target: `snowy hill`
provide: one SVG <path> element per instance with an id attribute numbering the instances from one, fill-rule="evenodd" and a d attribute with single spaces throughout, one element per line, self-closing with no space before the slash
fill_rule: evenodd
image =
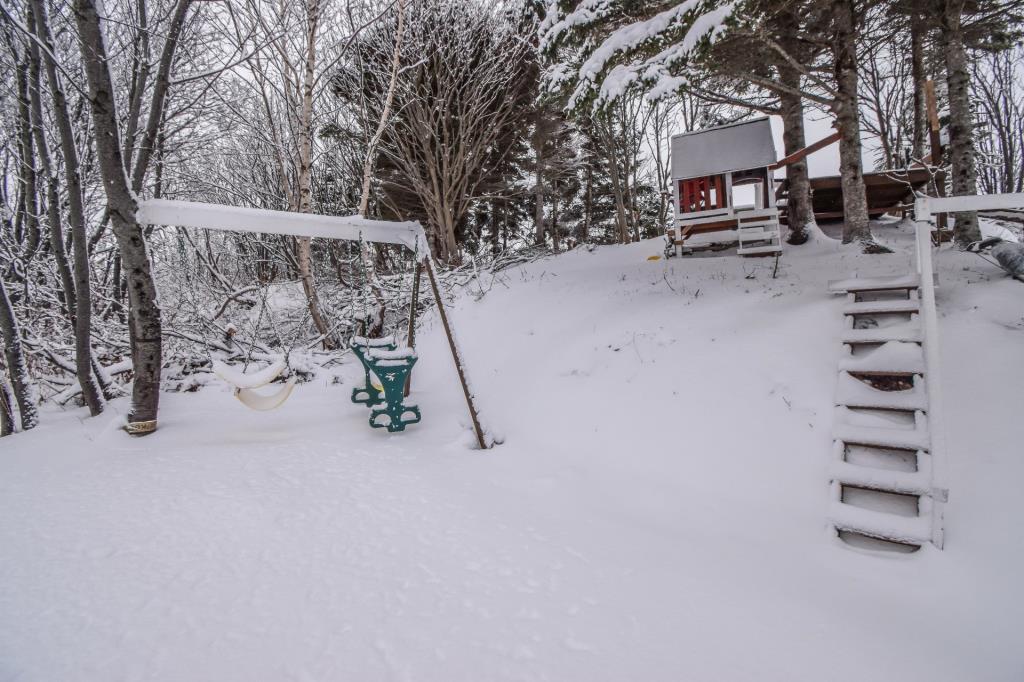
<path id="1" fill-rule="evenodd" d="M 870 257 L 825 238 L 785 253 L 773 279 L 774 261 L 721 256 L 649 261 L 660 241 L 576 251 L 496 275 L 485 274 L 456 301 L 454 318 L 485 419 L 507 442 L 487 452 L 470 449 L 463 401 L 436 317 L 425 318 L 411 397 L 423 410 L 423 423 L 395 436 L 367 427 L 365 410 L 347 399 L 362 370 L 348 362 L 342 386 L 324 380 L 299 386 L 285 406 L 269 414 L 247 411 L 222 387 L 165 396 L 160 432 L 139 441 L 126 437 L 108 415 L 88 421 L 81 410 L 50 417 L 40 429 L 3 440 L 0 451 L 0 679 L 35 680 L 808 680 L 1018 680 L 1024 676 L 1019 485 L 1024 467 L 1018 448 L 1024 289 L 973 255 L 942 251 L 938 293 L 949 457 L 946 549 L 887 556 L 842 546 L 826 532 L 827 477 L 843 299 L 826 294 L 826 281 L 852 275 L 899 274 L 910 267 L 911 230 L 888 224 L 875 230 L 897 253 Z"/>

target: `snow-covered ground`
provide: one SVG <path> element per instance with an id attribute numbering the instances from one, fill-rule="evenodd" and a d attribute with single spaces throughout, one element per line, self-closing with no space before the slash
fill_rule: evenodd
<path id="1" fill-rule="evenodd" d="M 867 257 L 827 239 L 785 252 L 774 280 L 771 261 L 725 255 L 654 261 L 661 241 L 575 252 L 484 278 L 485 297 L 461 296 L 454 317 L 486 419 L 507 441 L 491 451 L 472 451 L 459 390 L 436 315 L 425 318 L 413 393 L 425 420 L 401 435 L 368 428 L 366 410 L 347 399 L 361 369 L 347 363 L 342 386 L 324 380 L 299 386 L 282 409 L 267 413 L 248 412 L 222 387 L 165 396 L 159 433 L 136 441 L 117 430 L 122 402 L 92 421 L 80 410 L 46 414 L 42 428 L 0 441 L 0 679 L 25 681 L 204 680 L 580 680 L 906 680 L 1024 680 L 1024 535 L 1021 531 L 1021 388 L 1024 384 L 1024 288 L 974 255 L 942 251 L 938 294 L 949 458 L 946 548 L 908 555 L 874 554 L 843 547 L 826 532 L 827 480 L 843 300 L 826 294 L 826 281 L 852 275 L 897 274 L 910 268 L 910 230 L 889 225 L 875 231 L 899 252 Z"/>

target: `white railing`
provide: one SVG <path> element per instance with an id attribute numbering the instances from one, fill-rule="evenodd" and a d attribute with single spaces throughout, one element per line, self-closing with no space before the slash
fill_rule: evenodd
<path id="1" fill-rule="evenodd" d="M 1024 208 L 1024 193 L 1010 193 L 1008 194 L 971 195 L 943 197 L 918 196 L 915 201 L 915 220 L 924 221 L 930 220 L 933 214 L 940 213 L 970 212 L 979 210 Z"/>
<path id="2" fill-rule="evenodd" d="M 920 281 L 919 295 L 926 383 L 928 403 L 928 420 L 930 435 L 930 442 L 932 517 L 932 543 L 941 550 L 944 543 L 944 509 L 948 496 L 948 489 L 945 483 L 946 470 L 944 428 L 942 413 L 940 360 L 938 340 L 938 329 L 935 299 L 934 271 L 932 255 L 931 224 L 919 220 L 915 225 L 916 249 L 916 266 Z"/>
<path id="3" fill-rule="evenodd" d="M 937 320 L 934 291 L 931 232 L 931 226 L 927 221 L 935 214 L 979 211 L 983 210 L 1024 208 L 1024 193 L 1006 193 L 1008 194 L 968 195 L 945 197 L 918 196 L 915 201 L 917 271 L 920 277 L 921 316 L 923 332 L 927 391 L 928 395 L 932 469 L 933 543 L 941 550 L 944 540 L 943 512 L 949 493 L 945 485 L 946 453 L 943 432 L 940 365 Z"/>

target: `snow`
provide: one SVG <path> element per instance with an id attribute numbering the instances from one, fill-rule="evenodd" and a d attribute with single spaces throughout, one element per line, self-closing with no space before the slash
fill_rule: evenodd
<path id="1" fill-rule="evenodd" d="M 140 223 L 259 233 L 272 233 L 303 237 L 316 237 L 403 245 L 417 253 L 426 254 L 426 250 L 416 248 L 420 244 L 426 244 L 425 232 L 418 222 L 392 222 L 367 219 L 358 215 L 340 217 L 175 200 L 149 199 L 139 202 L 137 216 Z"/>
<path id="2" fill-rule="evenodd" d="M 368 410 L 349 402 L 350 387 L 321 378 L 297 387 L 288 403 L 273 412 L 255 413 L 237 404 L 224 384 L 162 398 L 161 429 L 142 440 L 121 433 L 125 399 L 94 420 L 83 409 L 45 410 L 39 429 L 0 440 L 0 679 L 67 680 L 628 680 L 1020 680 L 1024 674 L 1019 489 L 1024 463 L 1018 452 L 1024 288 L 973 254 L 941 251 L 938 298 L 948 445 L 946 548 L 896 556 L 846 548 L 827 534 L 829 518 L 927 539 L 929 520 L 874 513 L 838 502 L 829 482 L 835 459 L 831 431 L 845 300 L 827 294 L 829 277 L 894 275 L 912 269 L 911 230 L 886 224 L 875 231 L 897 253 L 870 257 L 823 237 L 785 252 L 774 280 L 771 260 L 700 256 L 651 262 L 662 241 L 582 250 L 502 272 L 486 297 L 459 296 L 453 317 L 485 416 L 502 425 L 506 443 L 486 452 L 468 448 L 465 404 L 436 313 L 423 315 L 410 400 L 422 408 L 424 421 L 397 435 L 367 426 Z M 353 358 L 339 370 L 348 385 L 362 383 L 362 368 Z"/>
<path id="3" fill-rule="evenodd" d="M 396 345 L 395 336 L 388 336 L 372 339 L 360 336 L 354 336 L 350 339 L 352 345 L 370 348 L 382 348 Z"/>
<path id="4" fill-rule="evenodd" d="M 908 472 L 888 470 L 884 471 L 868 467 L 858 466 L 840 460 L 833 463 L 831 470 L 831 477 L 845 485 L 852 485 L 867 488 L 921 495 L 929 494 L 931 489 L 929 471 Z M 925 462 L 929 461 L 928 455 L 921 455 L 920 461 Z"/>
<path id="5" fill-rule="evenodd" d="M 916 517 L 901 517 L 891 514 L 857 507 L 839 502 L 834 502 L 830 510 L 830 518 L 837 528 L 859 532 L 877 537 L 883 537 L 911 544 L 928 543 L 931 537 L 931 515 L 923 513 Z M 929 498 L 925 497 L 921 500 L 930 503 Z"/>
<path id="6" fill-rule="evenodd" d="M 861 356 L 852 356 L 842 359 L 839 364 L 840 369 L 852 372 L 895 372 L 924 373 L 924 356 L 921 346 L 915 343 L 891 340 Z M 846 331 L 842 336 L 847 337 L 851 332 Z"/>
<path id="7" fill-rule="evenodd" d="M 406 347 L 398 347 L 393 350 L 389 350 L 377 347 L 378 348 L 372 348 L 367 352 L 367 356 L 377 360 L 399 360 L 406 361 L 416 358 L 416 353 L 412 348 Z"/>
<path id="8" fill-rule="evenodd" d="M 845 293 L 850 290 L 867 291 L 871 290 L 890 289 L 900 287 L 916 287 L 921 280 L 917 274 L 899 274 L 898 275 L 871 277 L 852 277 L 829 282 L 829 291 L 833 293 Z"/>
<path id="9" fill-rule="evenodd" d="M 567 106 L 568 110 L 577 107 L 593 89 L 597 90 L 599 104 L 620 98 L 635 82 L 644 81 L 654 87 L 649 99 L 655 99 L 679 87 L 684 81 L 671 73 L 671 67 L 683 61 L 704 38 L 717 36 L 723 29 L 725 21 L 735 9 L 735 3 L 727 3 L 706 11 L 702 0 L 684 0 L 648 18 L 619 26 L 590 52 L 578 69 L 569 69 L 565 63 L 555 64 L 546 75 L 550 87 L 572 82 L 575 86 Z M 585 0 L 572 12 L 564 16 L 553 3 L 549 3 L 547 15 L 539 30 L 542 50 L 549 50 L 571 33 L 608 17 L 613 6 L 606 0 Z M 682 38 L 667 40 L 670 45 L 650 58 L 635 60 L 635 53 L 664 39 L 666 33 L 684 28 Z M 625 58 L 621 64 L 612 62 Z"/>
<path id="10" fill-rule="evenodd" d="M 921 342 L 922 334 L 921 325 L 916 320 L 900 324 L 896 324 L 880 328 L 852 329 L 844 332 L 842 339 L 844 343 L 858 343 L 862 344 L 873 343 L 883 343 L 895 341 L 900 342 Z"/>

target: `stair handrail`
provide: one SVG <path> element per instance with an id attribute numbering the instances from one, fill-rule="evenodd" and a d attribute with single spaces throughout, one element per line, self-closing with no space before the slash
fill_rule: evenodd
<path id="1" fill-rule="evenodd" d="M 944 545 L 944 508 L 948 498 L 948 489 L 945 484 L 946 468 L 946 452 L 942 412 L 940 358 L 938 338 L 938 325 L 935 299 L 934 268 L 932 253 L 931 224 L 919 219 L 915 223 L 916 267 L 919 278 L 920 311 L 928 404 L 928 420 L 930 439 L 932 520 L 932 544 L 941 550 Z"/>

